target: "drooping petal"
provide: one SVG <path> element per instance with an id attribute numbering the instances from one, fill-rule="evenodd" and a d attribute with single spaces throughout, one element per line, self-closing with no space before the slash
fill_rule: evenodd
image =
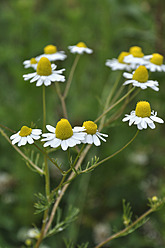
<path id="1" fill-rule="evenodd" d="M 47 130 L 53 133 L 55 133 L 55 128 L 54 127 L 50 125 L 46 125 Z"/>
<path id="2" fill-rule="evenodd" d="M 27 138 L 27 142 L 30 144 L 34 143 L 34 141 L 30 135 L 28 135 Z"/>
<path id="3" fill-rule="evenodd" d="M 18 136 L 13 139 L 12 142 L 13 145 L 17 143 L 21 140 L 21 136 L 18 135 Z"/>
<path id="4" fill-rule="evenodd" d="M 94 134 L 93 137 L 94 144 L 97 146 L 99 146 L 101 143 L 98 137 Z"/>
<path id="5" fill-rule="evenodd" d="M 67 140 L 62 140 L 61 145 L 62 150 L 66 151 L 68 147 L 68 145 L 66 141 Z"/>
<path id="6" fill-rule="evenodd" d="M 151 114 L 150 119 L 152 120 L 159 123 L 164 123 L 164 121 L 160 118 L 156 116 L 152 116 Z"/>

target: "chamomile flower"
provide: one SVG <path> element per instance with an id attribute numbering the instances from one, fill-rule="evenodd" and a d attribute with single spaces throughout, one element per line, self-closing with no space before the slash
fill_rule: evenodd
<path id="1" fill-rule="evenodd" d="M 24 67 L 26 68 L 30 68 L 31 67 L 36 70 L 37 68 L 37 60 L 34 58 L 29 59 L 31 60 L 25 60 L 23 63 Z"/>
<path id="2" fill-rule="evenodd" d="M 83 123 L 83 127 L 85 128 L 86 135 L 83 141 L 81 142 L 87 144 L 93 144 L 94 142 L 94 145 L 99 146 L 101 144 L 100 139 L 104 141 L 105 142 L 107 141 L 102 137 L 109 137 L 107 136 L 109 135 L 98 132 L 97 128 L 97 124 L 96 124 L 92 121 L 86 121 Z"/>
<path id="3" fill-rule="evenodd" d="M 144 53 L 142 51 L 141 47 L 135 46 L 131 47 L 130 46 L 129 53 L 131 53 L 127 56 L 125 56 L 124 61 L 125 63 L 129 63 L 132 69 L 134 69 L 138 67 L 136 66 L 143 64 L 144 60 Z"/>
<path id="4" fill-rule="evenodd" d="M 161 119 L 162 118 L 157 117 L 157 112 L 151 111 L 151 107 L 149 103 L 150 102 L 145 101 L 141 101 L 137 103 L 136 108 L 135 110 L 131 111 L 130 115 L 126 114 L 122 121 L 124 122 L 129 121 L 129 126 L 133 125 L 131 124 L 137 125 L 138 130 L 147 129 L 147 125 L 148 126 L 152 129 L 156 128 L 154 122 L 163 123 L 165 122 Z"/>
<path id="5" fill-rule="evenodd" d="M 57 82 L 64 82 L 65 80 L 65 78 L 62 74 L 61 76 L 62 72 L 66 69 L 56 70 L 55 70 L 57 66 L 51 63 L 48 58 L 42 57 L 39 61 L 37 67 L 36 72 L 24 75 L 23 76 L 25 81 L 30 79 L 30 83 L 37 81 L 36 86 L 41 86 L 43 83 L 46 87 L 47 86 L 51 85 L 51 83 L 56 81 Z"/>
<path id="6" fill-rule="evenodd" d="M 158 81 L 148 80 L 149 74 L 148 76 L 148 71 L 145 66 L 141 65 L 136 70 L 131 73 L 124 72 L 123 75 L 126 78 L 130 80 L 126 80 L 123 85 L 131 84 L 136 87 L 140 87 L 142 89 L 147 89 L 145 88 L 149 87 L 156 91 L 159 91 L 158 85 L 159 87 Z"/>
<path id="7" fill-rule="evenodd" d="M 149 55 L 144 56 L 144 57 L 145 62 L 144 63 L 147 69 L 148 69 L 152 72 L 159 71 L 159 72 L 161 71 L 165 72 L 165 65 L 163 63 L 163 56 L 157 53 L 153 53 L 155 54 Z"/>
<path id="8" fill-rule="evenodd" d="M 90 54 L 94 51 L 92 49 L 88 48 L 84 42 L 79 42 L 77 45 L 71 46 L 68 47 L 71 53 L 74 53 L 83 54 L 84 52 Z"/>
<path id="9" fill-rule="evenodd" d="M 42 133 L 41 129 L 32 129 L 26 126 L 23 126 L 20 131 L 19 131 L 15 134 L 13 134 L 10 138 L 12 141 L 13 146 L 14 144 L 18 143 L 18 146 L 26 145 L 27 143 L 32 144 L 34 143 L 34 140 L 36 140 L 40 139 L 40 136 Z"/>
<path id="10" fill-rule="evenodd" d="M 54 127 L 50 125 L 46 125 L 47 130 L 51 133 L 46 133 L 41 136 L 45 137 L 40 141 L 46 141 L 43 146 L 45 147 L 49 146 L 53 148 L 57 148 L 57 147 L 61 146 L 62 150 L 64 150 L 64 151 L 68 149 L 68 147 L 73 147 L 76 145 L 81 143 L 84 139 L 85 133 L 83 132 L 85 128 L 83 127 L 74 127 L 73 130 L 68 120 L 66 119 L 61 119 L 57 124 L 55 128 Z"/>
<path id="11" fill-rule="evenodd" d="M 57 51 L 57 47 L 53 45 L 47 45 L 44 49 L 44 54 L 37 56 L 36 59 L 38 61 L 43 57 L 45 57 L 49 59 L 51 61 L 63 60 L 66 59 L 67 56 L 66 55 L 64 51 Z"/>
<path id="12" fill-rule="evenodd" d="M 131 69 L 130 65 L 124 62 L 125 55 L 126 56 L 127 56 L 131 53 L 125 52 L 121 52 L 117 59 L 114 58 L 110 60 L 108 59 L 105 64 L 105 65 L 109 67 L 113 70 L 125 70 L 130 71 Z"/>

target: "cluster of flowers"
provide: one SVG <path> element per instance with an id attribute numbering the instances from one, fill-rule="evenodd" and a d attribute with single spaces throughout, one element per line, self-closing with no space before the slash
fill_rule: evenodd
<path id="1" fill-rule="evenodd" d="M 102 137 L 109 137 L 107 136 L 109 135 L 98 132 L 97 127 L 97 125 L 92 121 L 85 121 L 82 126 L 82 127 L 77 126 L 73 128 L 72 129 L 71 125 L 67 119 L 62 119 L 57 123 L 56 127 L 54 127 L 50 125 L 46 125 L 46 127 L 49 132 L 50 133 L 46 133 L 42 134 L 42 130 L 40 129 L 32 129 L 26 126 L 23 126 L 20 131 L 19 131 L 15 134 L 13 134 L 10 138 L 12 141 L 13 146 L 14 144 L 18 143 L 18 146 L 26 145 L 27 143 L 32 144 L 34 143 L 34 140 L 39 140 L 40 138 L 41 133 L 43 138 L 44 137 L 41 141 L 45 142 L 43 146 L 46 147 L 51 146 L 49 147 L 56 148 L 60 146 L 61 146 L 62 150 L 67 150 L 69 146 L 70 147 L 74 147 L 75 145 L 83 143 L 84 144 L 94 144 L 97 146 L 101 145 L 100 139 L 104 141 L 107 141 Z"/>
<path id="2" fill-rule="evenodd" d="M 130 73 L 124 72 L 123 75 L 127 79 L 123 85 L 131 84 L 135 87 L 139 87 L 144 90 L 148 87 L 156 91 L 159 91 L 159 85 L 157 81 L 152 80 L 148 80 L 149 77 L 148 70 L 152 72 L 159 71 L 165 72 L 165 66 L 163 63 L 163 57 L 161 54 L 155 53 L 154 54 L 145 56 L 141 48 L 137 46 L 134 46 L 129 49 L 129 52 L 121 52 L 117 59 L 107 60 L 105 65 L 109 67 L 113 70 L 124 70 L 128 71 L 135 70 Z M 148 101 L 141 101 L 137 103 L 135 110 L 131 111 L 130 115 L 126 115 L 123 121 L 129 121 L 129 125 L 135 124 L 139 130 L 146 129 L 148 125 L 152 129 L 156 128 L 155 127 L 154 121 L 160 123 L 165 122 L 161 118 L 157 117 L 157 112 L 151 111 L 151 107 Z"/>
<path id="3" fill-rule="evenodd" d="M 100 140 L 107 141 L 102 137 L 107 137 L 109 135 L 98 132 L 97 125 L 92 121 L 85 121 L 81 127 L 74 127 L 73 129 L 67 119 L 62 119 L 57 123 L 56 128 L 50 125 L 46 125 L 47 130 L 51 133 L 42 133 L 42 129 L 32 129 L 26 126 L 23 126 L 20 131 L 10 137 L 13 145 L 17 143 L 19 147 L 28 143 L 33 145 L 34 140 L 38 140 L 42 137 L 41 141 L 45 142 L 43 146 L 48 147 L 56 148 L 60 146 L 64 151 L 68 149 L 68 147 L 73 147 L 78 144 L 82 143 L 87 144 L 94 144 L 98 147 L 101 143 Z M 165 65 L 163 65 L 163 56 L 159 54 L 155 54 L 147 56 L 144 56 L 140 47 L 135 46 L 130 48 L 129 52 L 122 52 L 117 59 L 107 60 L 105 64 L 113 70 L 125 70 L 129 71 L 136 68 L 136 70 L 131 73 L 124 72 L 122 75 L 130 80 L 125 81 L 124 85 L 131 83 L 135 86 L 145 90 L 148 86 L 157 92 L 159 90 L 157 81 L 148 80 L 148 68 L 152 71 L 165 71 Z M 64 82 L 66 77 L 62 74 L 65 69 L 55 70 L 58 67 L 54 64 L 51 64 L 52 61 L 63 60 L 67 57 L 63 51 L 58 51 L 55 45 L 49 45 L 44 48 L 44 54 L 23 62 L 25 68 L 32 67 L 36 72 L 24 75 L 23 76 L 25 81 L 30 79 L 30 83 L 37 81 L 36 86 L 40 86 L 42 85 L 49 86 L 53 82 Z M 124 118 L 123 121 L 129 121 L 129 125 L 135 124 L 139 130 L 146 129 L 148 125 L 150 128 L 154 129 L 155 127 L 154 121 L 161 123 L 165 122 L 161 118 L 157 117 L 157 112 L 151 111 L 151 105 L 146 101 L 141 101 L 136 104 L 136 109 Z M 91 54 L 93 51 L 87 47 L 85 43 L 79 42 L 77 45 L 68 47 L 71 53 L 83 54 L 84 52 Z"/>

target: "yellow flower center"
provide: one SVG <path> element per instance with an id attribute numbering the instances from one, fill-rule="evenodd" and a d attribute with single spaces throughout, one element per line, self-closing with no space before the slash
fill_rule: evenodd
<path id="1" fill-rule="evenodd" d="M 144 118 L 142 117 L 150 117 L 151 115 L 151 108 L 150 104 L 146 101 L 141 101 L 137 103 L 135 111 L 136 116 Z"/>
<path id="2" fill-rule="evenodd" d="M 19 134 L 21 137 L 25 137 L 31 134 L 32 130 L 32 129 L 26 126 L 23 126 L 20 131 Z"/>
<path id="3" fill-rule="evenodd" d="M 87 48 L 86 44 L 84 42 L 80 42 L 75 46 L 80 47 Z"/>
<path id="4" fill-rule="evenodd" d="M 124 60 L 123 62 L 125 56 L 127 56 L 131 53 L 127 52 L 121 52 L 118 57 L 118 62 L 121 63 L 125 64 Z"/>
<path id="5" fill-rule="evenodd" d="M 44 54 L 53 54 L 57 52 L 57 50 L 56 46 L 52 45 L 47 45 L 44 49 Z"/>
<path id="6" fill-rule="evenodd" d="M 65 140 L 69 138 L 73 135 L 73 131 L 71 126 L 68 120 L 66 119 L 62 119 L 57 123 L 55 133 L 57 138 L 62 139 L 60 140 Z"/>
<path id="7" fill-rule="evenodd" d="M 84 126 L 86 130 L 84 131 L 88 134 L 92 134 L 92 135 L 96 133 L 97 129 L 97 125 L 92 121 L 85 121 L 83 124 L 83 128 Z"/>
<path id="8" fill-rule="evenodd" d="M 162 65 L 163 63 L 163 56 L 157 53 L 153 53 L 155 54 L 152 54 L 152 58 L 150 60 L 151 63 L 158 65 Z"/>
<path id="9" fill-rule="evenodd" d="M 144 55 L 141 48 L 142 47 L 134 46 L 130 48 L 129 51 L 134 57 L 139 57 L 139 58 L 144 56 Z"/>
<path id="10" fill-rule="evenodd" d="M 52 74 L 51 63 L 48 58 L 44 57 L 42 57 L 39 61 L 37 67 L 37 74 L 41 76 L 47 76 Z"/>
<path id="11" fill-rule="evenodd" d="M 34 58 L 31 58 L 30 61 L 31 64 L 36 64 L 37 62 L 38 61 Z"/>
<path id="12" fill-rule="evenodd" d="M 133 75 L 133 79 L 141 83 L 144 83 L 148 81 L 148 71 L 145 66 L 139 66 L 135 71 Z"/>

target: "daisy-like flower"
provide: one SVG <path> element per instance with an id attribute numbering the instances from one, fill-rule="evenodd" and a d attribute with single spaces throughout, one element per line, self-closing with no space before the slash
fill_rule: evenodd
<path id="1" fill-rule="evenodd" d="M 42 57 L 39 61 L 38 63 L 36 72 L 24 75 L 23 74 L 24 80 L 28 80 L 31 79 L 30 82 L 31 83 L 37 81 L 36 86 L 41 86 L 43 83 L 46 87 L 47 86 L 51 85 L 51 82 L 56 82 L 54 81 L 60 82 L 64 82 L 65 80 L 65 78 L 62 74 L 61 76 L 62 72 L 66 69 L 56 70 L 55 70 L 57 66 L 55 64 L 51 64 L 51 63 L 48 58 Z"/>
<path id="2" fill-rule="evenodd" d="M 141 101 L 137 103 L 135 111 L 131 111 L 130 115 L 126 114 L 122 121 L 124 122 L 129 121 L 129 126 L 133 125 L 131 124 L 137 125 L 138 130 L 147 129 L 147 125 L 148 126 L 152 129 L 156 128 L 154 122 L 163 123 L 165 122 L 161 119 L 162 118 L 157 117 L 157 112 L 151 111 L 151 107 L 149 103 L 150 102 L 145 101 Z"/>
<path id="3" fill-rule="evenodd" d="M 124 62 L 125 55 L 126 56 L 127 56 L 131 53 L 125 52 L 121 52 L 117 59 L 114 58 L 110 60 L 108 59 L 105 64 L 105 65 L 109 67 L 113 70 L 125 70 L 130 71 L 131 69 L 130 65 Z"/>
<path id="4" fill-rule="evenodd" d="M 136 70 L 131 73 L 124 72 L 123 75 L 126 78 L 130 80 L 126 80 L 123 85 L 126 85 L 132 83 L 132 85 L 136 87 L 140 87 L 142 89 L 147 89 L 145 88 L 149 87 L 156 91 L 159 91 L 158 85 L 159 87 L 158 81 L 148 80 L 148 71 L 145 66 L 141 65 Z"/>
<path id="5" fill-rule="evenodd" d="M 84 52 L 90 54 L 94 51 L 92 49 L 88 48 L 84 42 L 79 42 L 77 45 L 71 46 L 68 47 L 71 53 L 74 53 L 83 54 Z"/>
<path id="6" fill-rule="evenodd" d="M 163 63 L 163 56 L 157 53 L 153 53 L 155 54 L 149 55 L 144 56 L 144 57 L 145 62 L 144 63 L 147 69 L 148 69 L 152 72 L 159 71 L 159 72 L 161 71 L 165 72 L 165 65 Z"/>
<path id="7" fill-rule="evenodd" d="M 37 67 L 37 63 L 38 63 L 36 59 L 34 58 L 29 59 L 31 60 L 25 60 L 23 63 L 24 67 L 26 68 L 30 68 L 31 67 L 35 69 L 36 71 Z"/>
<path id="8" fill-rule="evenodd" d="M 57 124 L 55 129 L 54 127 L 50 125 L 46 125 L 47 130 L 51 133 L 46 133 L 41 136 L 45 137 L 40 141 L 46 141 L 43 146 L 45 147 L 49 146 L 53 148 L 57 148 L 57 147 L 61 146 L 62 150 L 66 151 L 68 148 L 69 147 L 73 147 L 78 144 L 80 144 L 82 140 L 84 140 L 85 133 L 83 131 L 86 129 L 83 127 L 74 127 L 73 130 L 68 120 L 66 119 L 61 119 Z"/>
<path id="9" fill-rule="evenodd" d="M 51 61 L 63 60 L 66 59 L 67 56 L 66 55 L 64 51 L 57 51 L 57 47 L 53 45 L 47 45 L 44 49 L 44 54 L 37 56 L 36 59 L 38 61 L 43 57 L 45 57 L 49 59 Z"/>
<path id="10" fill-rule="evenodd" d="M 86 135 L 83 141 L 82 142 L 82 143 L 89 144 L 93 144 L 93 143 L 97 146 L 99 146 L 101 144 L 100 139 L 104 141 L 105 142 L 107 141 L 102 137 L 109 137 L 107 136 L 109 135 L 98 132 L 97 128 L 97 124 L 96 124 L 92 121 L 86 121 L 83 123 L 83 127 L 85 128 Z"/>
<path id="11" fill-rule="evenodd" d="M 129 53 L 131 53 L 127 56 L 125 56 L 124 61 L 124 62 L 129 63 L 132 69 L 134 69 L 138 67 L 136 66 L 143 64 L 144 60 L 144 53 L 142 51 L 141 47 L 135 46 L 131 47 L 130 46 Z"/>
<path id="12" fill-rule="evenodd" d="M 18 146 L 26 145 L 27 143 L 32 144 L 34 143 L 34 140 L 36 140 L 40 139 L 40 135 L 42 134 L 42 130 L 40 129 L 32 129 L 26 126 L 23 126 L 20 131 L 19 131 L 15 134 L 13 134 L 10 138 L 12 141 L 13 146 L 14 144 L 18 143 Z"/>

